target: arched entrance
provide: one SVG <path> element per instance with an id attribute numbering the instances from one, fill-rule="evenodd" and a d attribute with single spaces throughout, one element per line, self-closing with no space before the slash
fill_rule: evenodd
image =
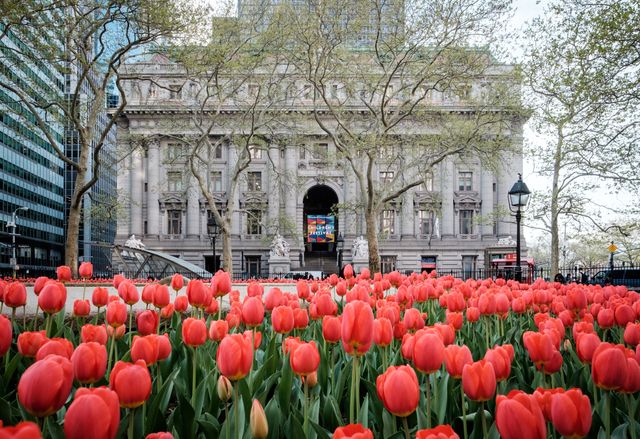
<path id="1" fill-rule="evenodd" d="M 339 201 L 336 192 L 330 187 L 326 185 L 320 184 L 310 188 L 305 195 L 303 201 L 303 227 L 306 253 L 330 253 L 335 252 L 335 242 L 338 232 L 338 219 L 333 208 Z"/>

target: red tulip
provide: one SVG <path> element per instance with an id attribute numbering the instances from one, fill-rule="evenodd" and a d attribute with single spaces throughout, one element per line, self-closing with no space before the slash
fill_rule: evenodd
<path id="1" fill-rule="evenodd" d="M 136 322 L 139 335 L 147 335 L 156 333 L 159 325 L 159 317 L 157 312 L 153 310 L 145 310 L 138 313 L 136 317 Z"/>
<path id="2" fill-rule="evenodd" d="M 45 344 L 49 340 L 46 336 L 44 329 L 43 331 L 33 332 L 24 332 L 19 335 L 17 341 L 18 350 L 22 356 L 33 358 L 35 358 L 36 355 L 41 346 Z"/>
<path id="3" fill-rule="evenodd" d="M 71 281 L 72 277 L 71 271 L 70 267 L 66 266 L 58 266 L 56 270 L 57 277 L 58 281 L 62 282 L 66 282 Z"/>
<path id="4" fill-rule="evenodd" d="M 8 307 L 15 308 L 24 306 L 26 303 L 26 289 L 24 285 L 20 282 L 10 282 L 5 288 L 3 299 L 4 302 Z"/>
<path id="5" fill-rule="evenodd" d="M 581 362 L 590 364 L 592 360 L 593 355 L 598 346 L 600 345 L 601 341 L 597 334 L 593 333 L 578 333 L 576 339 L 576 352 Z"/>
<path id="6" fill-rule="evenodd" d="M 173 290 L 177 292 L 183 288 L 184 284 L 184 280 L 183 276 L 177 273 L 172 276 L 171 281 L 171 286 Z"/>
<path id="7" fill-rule="evenodd" d="M 82 262 L 79 267 L 78 269 L 78 273 L 80 277 L 84 279 L 88 279 L 92 277 L 93 275 L 93 266 L 91 262 Z"/>
<path id="8" fill-rule="evenodd" d="M 155 338 L 158 345 L 158 361 L 162 361 L 168 358 L 172 351 L 172 347 L 167 333 L 163 335 L 155 335 Z"/>
<path id="9" fill-rule="evenodd" d="M 107 334 L 106 328 L 101 325 L 84 324 L 81 329 L 81 343 L 95 342 L 106 345 L 108 339 Z"/>
<path id="10" fill-rule="evenodd" d="M 27 412 L 37 417 L 46 417 L 58 411 L 64 404 L 69 395 L 73 380 L 73 370 L 71 362 L 66 358 L 56 355 L 51 355 L 33 364 L 22 374 L 18 384 L 18 400 Z"/>
<path id="11" fill-rule="evenodd" d="M 151 433 L 146 436 L 145 439 L 174 439 L 173 435 L 171 433 L 167 432 L 158 432 L 154 433 Z"/>
<path id="12" fill-rule="evenodd" d="M 341 317 L 325 316 L 322 321 L 322 332 L 324 340 L 329 343 L 334 343 L 338 342 L 341 338 Z"/>
<path id="13" fill-rule="evenodd" d="M 65 414 L 64 423 L 64 430 L 66 439 L 83 439 L 87 438 L 98 439 L 114 439 L 117 434 L 120 421 L 120 410 L 118 396 L 116 393 L 106 387 L 100 387 L 96 388 L 80 388 L 75 392 L 74 400 Z"/>
<path id="14" fill-rule="evenodd" d="M 496 378 L 493 366 L 491 363 L 485 360 L 482 360 L 463 366 L 462 383 L 464 389 L 464 393 L 472 400 L 477 401 L 486 401 L 493 398 L 496 390 Z"/>
<path id="15" fill-rule="evenodd" d="M 45 313 L 54 314 L 63 309 L 67 298 L 67 291 L 63 284 L 62 284 L 53 281 L 46 284 L 38 297 L 38 305 Z"/>
<path id="16" fill-rule="evenodd" d="M 34 293 L 38 296 L 45 284 L 51 279 L 45 276 L 41 276 L 37 278 L 36 279 L 34 283 Z"/>
<path id="17" fill-rule="evenodd" d="M 294 314 L 294 329 L 303 329 L 307 327 L 309 323 L 309 315 L 306 309 L 302 308 L 297 308 L 293 310 Z"/>
<path id="18" fill-rule="evenodd" d="M 126 325 L 122 324 L 124 325 L 118 326 L 120 327 L 115 328 L 111 326 L 105 326 L 107 332 L 108 338 L 112 337 L 116 339 L 120 339 L 125 336 L 126 330 Z"/>
<path id="19" fill-rule="evenodd" d="M 414 412 L 418 405 L 420 397 L 420 391 L 417 377 L 415 371 L 409 366 L 390 366 L 383 374 L 378 376 L 376 380 L 376 387 L 378 395 L 387 410 L 391 413 L 397 416 L 404 417 L 408 416 Z"/>
<path id="20" fill-rule="evenodd" d="M 227 335 L 229 328 L 228 322 L 224 320 L 215 320 L 210 323 L 209 332 L 209 339 L 219 342 Z"/>
<path id="21" fill-rule="evenodd" d="M 14 426 L 3 427 L 0 420 L 0 439 L 42 439 L 42 434 L 37 424 L 29 421 L 25 421 L 21 422 Z"/>
<path id="22" fill-rule="evenodd" d="M 175 312 L 182 313 L 186 312 L 186 311 L 188 307 L 188 301 L 187 296 L 183 295 L 175 298 L 174 303 Z"/>
<path id="23" fill-rule="evenodd" d="M 242 306 L 242 319 L 245 325 L 249 327 L 255 327 L 261 325 L 264 319 L 265 309 L 260 297 L 254 296 L 252 297 L 246 297 Z"/>
<path id="24" fill-rule="evenodd" d="M 182 325 L 182 335 L 183 341 L 187 346 L 196 347 L 201 345 L 205 343 L 207 339 L 207 330 L 205 321 L 201 319 L 187 318 Z"/>
<path id="25" fill-rule="evenodd" d="M 264 299 L 264 303 L 265 307 L 268 311 L 272 311 L 275 307 L 280 306 L 283 302 L 283 293 L 279 288 L 275 287 L 269 290 L 266 294 Z"/>
<path id="26" fill-rule="evenodd" d="M 212 294 L 211 290 L 204 285 L 202 281 L 197 279 L 189 282 L 186 289 L 187 293 L 187 297 L 190 304 L 193 307 L 200 309 L 206 308 L 212 300 Z"/>
<path id="27" fill-rule="evenodd" d="M 593 353 L 592 362 L 592 378 L 594 382 L 598 387 L 610 390 L 616 390 L 621 388 L 626 382 L 628 365 L 627 363 L 625 349 L 623 345 L 615 345 L 608 343 L 601 343 Z"/>
<path id="28" fill-rule="evenodd" d="M 244 378 L 250 371 L 253 359 L 253 349 L 251 343 L 251 339 L 239 334 L 231 334 L 224 337 L 218 348 L 216 358 L 217 365 L 222 375 L 226 376 L 229 380 L 234 381 Z"/>
<path id="29" fill-rule="evenodd" d="M 171 303 L 169 303 L 169 304 L 161 309 L 160 314 L 161 318 L 166 319 L 170 319 L 173 315 L 175 311 L 175 306 Z"/>
<path id="30" fill-rule="evenodd" d="M 634 347 L 640 343 L 640 323 L 635 323 L 629 322 L 626 327 L 623 335 L 625 343 Z"/>
<path id="31" fill-rule="evenodd" d="M 139 301 L 140 297 L 139 293 L 137 289 L 134 284 L 129 281 L 124 281 L 119 284 L 118 290 L 118 294 L 123 301 L 128 305 L 134 305 Z"/>
<path id="32" fill-rule="evenodd" d="M 73 368 L 74 378 L 81 383 L 86 384 L 95 383 L 104 377 L 107 365 L 107 351 L 104 345 L 94 342 L 82 343 L 76 348 L 71 357 L 71 361 Z"/>
<path id="33" fill-rule="evenodd" d="M 85 317 L 89 316 L 90 312 L 90 304 L 89 300 L 85 300 L 77 299 L 74 301 L 73 310 L 73 315 L 76 317 Z"/>
<path id="34" fill-rule="evenodd" d="M 636 359 L 633 351 L 629 350 L 627 352 L 627 376 L 625 382 L 620 390 L 623 393 L 634 394 L 640 391 L 640 363 Z"/>
<path id="35" fill-rule="evenodd" d="M 299 279 L 296 284 L 296 289 L 298 297 L 303 300 L 308 300 L 310 294 L 309 285 L 305 280 Z"/>
<path id="36" fill-rule="evenodd" d="M 333 439 L 373 439 L 373 434 L 371 430 L 365 427 L 360 424 L 349 424 L 342 427 L 337 427 L 333 434 Z"/>
<path id="37" fill-rule="evenodd" d="M 425 429 L 417 431 L 416 435 L 416 439 L 459 439 L 459 437 L 451 427 L 452 426 L 448 425 L 440 425 L 434 428 L 430 429 Z"/>
<path id="38" fill-rule="evenodd" d="M 297 346 L 289 352 L 290 358 L 290 365 L 295 374 L 306 376 L 316 371 L 320 362 L 320 356 L 315 342 L 311 341 L 311 342 L 297 344 Z"/>
<path id="39" fill-rule="evenodd" d="M 455 379 L 461 379 L 464 366 L 468 364 L 472 364 L 473 360 L 471 352 L 465 344 L 461 346 L 452 344 L 446 347 L 444 351 L 445 366 L 450 376 Z"/>
<path id="40" fill-rule="evenodd" d="M 587 395 L 583 395 L 580 389 L 572 389 L 554 395 L 551 402 L 551 419 L 554 427 L 562 436 L 574 438 L 583 437 L 587 436 L 591 427 L 592 417 L 590 400 Z"/>
<path id="41" fill-rule="evenodd" d="M 544 417 L 541 410 L 536 401 L 532 396 L 518 390 L 513 390 L 506 396 L 502 395 L 498 395 L 496 399 L 496 425 L 500 434 L 503 439 L 546 439 L 546 426 Z"/>
<path id="42" fill-rule="evenodd" d="M 511 371 L 511 365 L 514 354 L 513 345 L 505 345 L 503 346 L 497 346 L 493 349 L 489 349 L 485 354 L 484 359 L 491 363 L 493 365 L 496 376 L 496 381 L 499 382 L 506 380 L 509 376 Z"/>
<path id="43" fill-rule="evenodd" d="M 123 325 L 126 321 L 127 316 L 127 312 L 126 305 L 118 301 L 111 301 L 107 306 L 106 314 L 106 318 L 107 322 L 111 327 L 116 328 Z"/>
<path id="44" fill-rule="evenodd" d="M 532 395 L 535 399 L 543 413 L 544 417 L 546 421 L 551 422 L 551 403 L 554 395 L 561 393 L 564 393 L 565 389 L 563 388 L 553 388 L 549 389 L 538 387 Z"/>
<path id="45" fill-rule="evenodd" d="M 144 361 L 139 360 L 134 363 L 128 363 L 121 361 L 117 361 L 111 372 L 109 379 L 109 386 L 111 390 L 115 391 L 118 396 L 120 406 L 124 408 L 135 408 L 143 404 L 148 398 L 151 392 L 151 377 Z"/>
<path id="46" fill-rule="evenodd" d="M 108 301 L 108 289 L 101 287 L 96 287 L 92 294 L 92 302 L 94 306 L 99 307 L 103 307 L 107 305 Z"/>
<path id="47" fill-rule="evenodd" d="M 116 274 L 113 278 L 113 285 L 115 289 L 117 289 L 120 283 L 126 279 L 124 276 L 120 274 Z"/>
<path id="48" fill-rule="evenodd" d="M 601 309 L 597 316 L 597 321 L 599 326 L 604 329 L 611 328 L 614 324 L 614 311 L 611 309 Z"/>
<path id="49" fill-rule="evenodd" d="M 351 264 L 347 264 L 343 269 L 343 276 L 345 279 L 349 279 L 353 277 L 354 273 L 354 272 L 353 268 Z"/>
<path id="50" fill-rule="evenodd" d="M 278 306 L 272 310 L 272 325 L 275 332 L 283 334 L 289 333 L 293 329 L 294 323 L 294 319 L 293 310 L 288 306 Z"/>
<path id="51" fill-rule="evenodd" d="M 383 347 L 390 345 L 393 339 L 393 329 L 391 323 L 388 319 L 383 317 L 374 320 L 373 327 L 373 340 L 376 345 Z"/>
<path id="52" fill-rule="evenodd" d="M 314 302 L 317 308 L 317 314 L 322 317 L 328 315 L 336 315 L 338 310 L 337 305 L 330 294 L 319 294 L 314 297 Z"/>
<path id="53" fill-rule="evenodd" d="M 419 330 L 415 335 L 412 357 L 415 367 L 423 373 L 428 374 L 435 372 L 441 367 L 444 361 L 444 351 L 445 347 L 440 336 L 436 333 L 425 330 Z"/>
<path id="54" fill-rule="evenodd" d="M 42 360 L 47 356 L 52 354 L 61 356 L 65 358 L 70 359 L 73 352 L 73 344 L 69 340 L 62 338 L 53 338 L 46 341 L 38 350 L 36 354 L 36 361 Z"/>
<path id="55" fill-rule="evenodd" d="M 151 304 L 153 301 L 153 297 L 156 287 L 157 289 L 158 284 L 153 283 L 147 284 L 143 287 L 141 294 L 141 301 L 147 305 Z"/>
<path id="56" fill-rule="evenodd" d="M 550 363 L 553 359 L 554 353 L 556 350 L 550 335 L 546 333 L 528 331 L 523 334 L 523 339 L 525 347 L 527 350 L 532 361 L 538 369 L 545 366 L 546 363 Z"/>
<path id="57" fill-rule="evenodd" d="M 467 321 L 472 323 L 478 321 L 480 316 L 480 312 L 479 308 L 475 307 L 468 307 L 466 311 L 466 317 Z"/>
<path id="58" fill-rule="evenodd" d="M 220 297 L 230 293 L 232 284 L 231 279 L 228 272 L 218 271 L 214 276 L 214 283 L 212 280 L 212 289 L 215 282 L 215 291 L 212 292 L 216 297 Z"/>
<path id="59" fill-rule="evenodd" d="M 625 327 L 629 322 L 634 322 L 636 319 L 636 314 L 632 307 L 626 304 L 622 304 L 615 307 L 614 314 L 616 324 L 621 327 Z"/>
<path id="60" fill-rule="evenodd" d="M 373 341 L 373 323 L 374 319 L 372 310 L 368 303 L 356 300 L 346 305 L 343 312 L 342 319 L 341 335 L 343 347 L 348 354 L 359 356 L 364 355 L 369 349 Z"/>
<path id="61" fill-rule="evenodd" d="M 423 328 L 425 324 L 421 314 L 419 310 L 415 308 L 410 308 L 405 311 L 403 322 L 408 331 L 414 332 L 419 330 Z"/>
<path id="62" fill-rule="evenodd" d="M 143 337 L 138 336 L 134 336 L 133 339 L 130 353 L 131 359 L 134 362 L 141 360 L 148 366 L 155 364 L 158 360 L 159 353 L 158 336 L 151 334 Z"/>
<path id="63" fill-rule="evenodd" d="M 3 315 L 0 315 L 0 357 L 5 355 L 7 353 L 11 346 L 13 338 L 12 328 L 10 320 Z"/>

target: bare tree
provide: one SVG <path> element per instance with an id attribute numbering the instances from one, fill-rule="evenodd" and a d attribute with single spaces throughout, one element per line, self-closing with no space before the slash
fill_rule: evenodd
<path id="1" fill-rule="evenodd" d="M 601 222 L 594 214 L 596 208 L 590 201 L 591 191 L 604 183 L 614 191 L 623 188 L 635 188 L 640 181 L 640 151 L 637 146 L 640 123 L 638 116 L 639 57 L 637 51 L 639 36 L 634 21 L 638 14 L 638 3 L 620 0 L 596 3 L 579 0 L 552 2 L 544 16 L 533 21 L 527 33 L 528 62 L 525 70 L 530 104 L 535 110 L 535 127 L 542 142 L 534 152 L 538 173 L 551 179 L 550 192 L 543 197 L 545 206 L 540 207 L 538 217 L 546 216 L 546 224 L 551 236 L 552 271 L 557 271 L 559 262 L 559 225 L 561 220 L 593 223 L 597 225 Z"/>
<path id="2" fill-rule="evenodd" d="M 83 197 L 99 179 L 102 165 L 101 150 L 118 117 L 127 105 L 119 77 L 125 60 L 153 44 L 159 44 L 172 38 L 186 38 L 188 31 L 198 29 L 196 20 L 204 16 L 203 11 L 196 11 L 187 1 L 177 0 L 158 2 L 146 0 L 108 0 L 96 2 L 79 2 L 71 0 L 54 1 L 27 1 L 3 18 L 3 31 L 24 37 L 25 45 L 9 45 L 1 43 L 6 55 L 27 63 L 39 63 L 43 62 L 64 73 L 69 85 L 63 94 L 35 95 L 12 83 L 1 81 L 0 87 L 14 96 L 20 108 L 26 108 L 28 114 L 16 114 L 22 119 L 30 118 L 60 159 L 76 175 L 73 191 L 69 201 L 65 248 L 65 263 L 77 274 L 79 232 Z M 65 149 L 64 140 L 57 138 L 51 130 L 50 121 L 55 121 L 77 134 L 77 154 L 71 154 Z M 104 114 L 109 89 L 114 87 L 121 100 L 109 110 L 112 117 L 105 125 L 98 124 L 98 118 Z M 26 78 L 24 83 L 29 86 L 39 78 Z"/>
<path id="3" fill-rule="evenodd" d="M 433 168 L 449 157 L 476 157 L 488 164 L 496 164 L 502 153 L 513 147 L 508 131 L 521 121 L 515 76 L 509 68 L 497 65 L 486 50 L 473 48 L 473 44 L 490 42 L 510 2 L 424 1 L 396 2 L 335 0 L 327 2 L 312 2 L 309 8 L 292 7 L 288 14 L 294 30 L 288 49 L 288 58 L 299 76 L 310 86 L 312 118 L 320 129 L 334 144 L 340 159 L 346 163 L 355 176 L 359 192 L 359 209 L 364 215 L 369 251 L 369 267 L 376 272 L 381 268 L 378 247 L 378 219 L 381 212 L 409 190 L 422 184 Z M 377 174 L 388 171 L 386 179 L 380 179 Z"/>

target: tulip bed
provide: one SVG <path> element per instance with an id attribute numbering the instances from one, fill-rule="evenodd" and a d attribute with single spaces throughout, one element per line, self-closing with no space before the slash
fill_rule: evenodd
<path id="1" fill-rule="evenodd" d="M 623 287 L 553 284 L 539 279 L 531 285 L 502 280 L 463 280 L 423 273 L 404 276 L 397 272 L 371 275 L 366 269 L 356 276 L 348 265 L 343 278 L 333 275 L 325 281 L 297 281 L 295 293 L 282 292 L 278 287 L 251 282 L 242 301 L 226 273 L 219 271 L 209 283 L 174 276 L 170 286 L 149 283 L 140 294 L 131 282 L 116 275 L 112 287 L 97 287 L 74 304 L 74 316 L 64 316 L 70 270 L 61 266 L 56 280 L 37 278 L 34 287 L 41 315 L 24 320 L 14 312 L 26 303 L 26 286 L 20 282 L 0 283 L 3 314 L 0 318 L 0 420 L 0 437 L 147 438 L 325 438 L 329 437 L 390 438 L 502 437 L 506 438 L 593 437 L 638 438 L 640 378 L 640 295 Z M 133 313 L 133 306 L 143 300 L 147 309 Z M 90 278 L 89 266 L 79 273 Z"/>

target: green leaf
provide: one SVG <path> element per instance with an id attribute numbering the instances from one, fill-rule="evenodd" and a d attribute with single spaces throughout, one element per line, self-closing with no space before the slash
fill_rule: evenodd
<path id="1" fill-rule="evenodd" d="M 282 414 L 276 398 L 273 398 L 266 404 L 265 408 L 265 412 L 267 419 L 269 427 L 269 438 L 277 438 L 282 437 L 280 433 L 282 422 Z"/>
<path id="2" fill-rule="evenodd" d="M 438 393 L 437 400 L 437 405 L 436 410 L 438 418 L 438 423 L 443 425 L 447 409 L 448 391 L 449 373 L 442 375 L 438 381 L 437 388 Z"/>
<path id="3" fill-rule="evenodd" d="M 366 428 L 368 428 L 368 422 L 369 400 L 369 395 L 364 396 L 364 400 L 360 409 L 358 422 L 361 424 Z"/>
<path id="4" fill-rule="evenodd" d="M 383 412 L 383 437 L 387 438 L 388 437 L 392 437 L 395 433 L 397 429 L 395 416 L 390 413 L 385 409 Z"/>
<path id="5" fill-rule="evenodd" d="M 280 406 L 283 412 L 284 417 L 288 415 L 290 410 L 290 403 L 292 390 L 293 374 L 288 361 L 284 361 L 283 367 L 281 373 L 281 378 L 280 382 L 278 386 L 278 395 Z"/>
<path id="6" fill-rule="evenodd" d="M 627 437 L 627 433 L 628 425 L 629 424 L 625 423 L 620 425 L 611 432 L 611 435 L 612 439 L 626 439 Z"/>
<path id="7" fill-rule="evenodd" d="M 329 431 L 324 428 L 315 422 L 311 421 L 309 421 L 310 424 L 313 429 L 313 430 L 319 439 L 328 439 L 332 437 L 332 432 Z"/>

